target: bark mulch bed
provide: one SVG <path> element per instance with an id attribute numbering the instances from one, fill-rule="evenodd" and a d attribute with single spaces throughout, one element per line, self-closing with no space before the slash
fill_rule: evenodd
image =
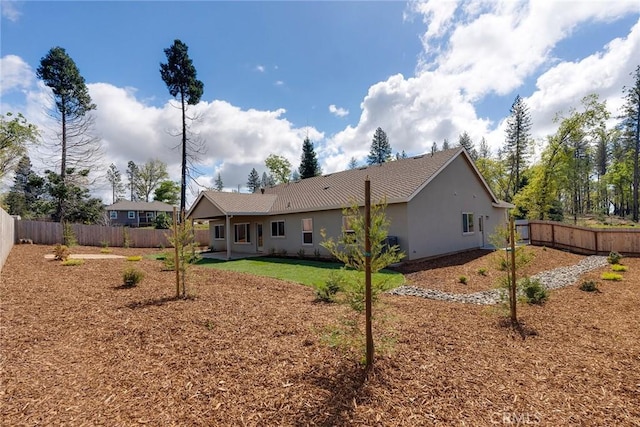
<path id="1" fill-rule="evenodd" d="M 586 274 L 600 283 L 600 293 L 586 293 L 573 286 L 554 291 L 545 306 L 519 306 L 522 329 L 508 327 L 499 309 L 390 295 L 382 296 L 383 312 L 389 317 L 397 338 L 392 353 L 377 358 L 375 367 L 366 377 L 357 364 L 319 341 L 324 327 L 343 313 L 339 306 L 315 303 L 312 289 L 282 281 L 197 267 L 193 269 L 190 290 L 193 299 L 175 300 L 174 272 L 161 272 L 159 262 L 147 259 L 134 263 L 121 259 L 88 259 L 80 266 L 66 266 L 44 258 L 51 247 L 21 244 L 13 249 L 0 275 L 0 425 L 205 425 L 351 425 L 374 426 L 535 424 L 540 425 L 640 425 L 640 259 L 623 259 L 630 268 L 620 283 L 598 280 L 603 269 Z M 147 273 L 139 287 L 122 288 L 122 271 L 133 264 Z M 467 262 L 447 267 L 447 279 L 467 273 Z M 156 252 L 151 250 L 113 248 L 113 254 L 134 255 Z M 424 282 L 440 276 L 440 268 L 422 271 Z M 73 248 L 73 253 L 99 253 L 99 248 Z"/>

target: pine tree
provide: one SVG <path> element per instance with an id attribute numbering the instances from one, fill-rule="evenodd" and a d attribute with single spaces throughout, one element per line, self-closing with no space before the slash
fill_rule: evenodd
<path id="1" fill-rule="evenodd" d="M 269 187 L 269 178 L 266 172 L 263 172 L 261 179 L 261 183 L 260 183 L 262 188 L 266 188 Z"/>
<path id="2" fill-rule="evenodd" d="M 517 95 L 510 110 L 510 116 L 507 120 L 507 125 L 505 145 L 504 150 L 509 171 L 509 191 L 508 195 L 510 200 L 515 195 L 522 186 L 522 174 L 527 165 L 527 160 L 530 143 L 530 137 L 531 121 L 528 108 L 520 96 Z"/>
<path id="3" fill-rule="evenodd" d="M 115 203 L 122 198 L 122 194 L 124 193 L 124 186 L 122 183 L 122 178 L 120 172 L 115 165 L 112 163 L 107 171 L 107 179 L 111 185 L 112 189 L 112 203 Z"/>
<path id="4" fill-rule="evenodd" d="M 442 146 L 442 151 L 450 149 L 450 145 L 448 139 L 446 138 L 444 138 Z"/>
<path id="5" fill-rule="evenodd" d="M 358 167 L 358 163 L 356 158 L 355 157 L 351 157 L 351 158 L 348 165 L 348 169 L 355 169 Z"/>
<path id="6" fill-rule="evenodd" d="M 28 156 L 24 156 L 20 158 L 15 169 L 14 182 L 6 198 L 6 202 L 8 209 L 8 213 L 14 215 L 19 215 L 24 218 L 36 218 L 40 213 L 38 202 L 44 191 L 44 180 L 32 171 L 32 165 Z"/>
<path id="7" fill-rule="evenodd" d="M 303 179 L 321 175 L 321 171 L 320 167 L 318 163 L 317 156 L 315 152 L 313 144 L 308 137 L 304 139 L 303 143 L 301 159 L 301 163 L 298 170 L 300 174 L 300 178 Z"/>
<path id="8" fill-rule="evenodd" d="M 383 128 L 378 127 L 375 132 L 373 138 L 371 145 L 370 153 L 368 156 L 367 161 L 369 165 L 380 164 L 384 163 L 391 160 L 392 149 L 389 142 L 388 138 L 386 134 L 382 129 Z"/>
<path id="9" fill-rule="evenodd" d="M 432 155 L 436 153 L 438 151 L 438 147 L 436 142 L 434 141 L 431 147 L 431 153 Z"/>
<path id="10" fill-rule="evenodd" d="M 136 190 L 136 181 L 138 176 L 139 170 L 137 166 L 133 161 L 129 161 L 127 165 L 127 170 L 126 172 L 128 180 L 128 185 L 130 192 L 130 201 L 136 201 L 139 199 Z"/>
<path id="11" fill-rule="evenodd" d="M 639 218 L 640 166 L 639 162 L 640 152 L 640 65 L 637 65 L 635 72 L 631 74 L 635 79 L 633 85 L 628 87 L 623 88 L 625 103 L 623 107 L 622 123 L 623 129 L 623 136 L 627 151 L 631 156 L 633 160 L 633 176 L 632 199 L 632 217 L 634 222 L 638 222 Z"/>
<path id="12" fill-rule="evenodd" d="M 188 54 L 188 46 L 181 41 L 176 39 L 171 47 L 163 50 L 167 58 L 167 63 L 160 63 L 160 71 L 162 79 L 168 87 L 171 96 L 177 97 L 181 105 L 182 119 L 182 126 L 181 130 L 182 138 L 180 211 L 181 216 L 185 210 L 186 204 L 186 188 L 187 166 L 187 158 L 190 157 L 189 151 L 194 151 L 194 147 L 187 144 L 187 140 L 186 109 L 187 105 L 196 105 L 200 100 L 203 93 L 204 84 L 196 78 L 197 74 L 196 70 Z"/>
<path id="13" fill-rule="evenodd" d="M 478 155 L 475 149 L 474 144 L 472 140 L 466 131 L 463 132 L 463 133 L 459 135 L 459 145 L 465 148 L 465 149 L 470 156 L 474 161 L 478 159 Z"/>
<path id="14" fill-rule="evenodd" d="M 259 189 L 261 185 L 260 180 L 258 173 L 255 168 L 252 168 L 248 178 L 247 185 L 248 188 L 251 193 L 256 193 Z"/>
<path id="15" fill-rule="evenodd" d="M 220 173 L 218 173 L 217 177 L 214 183 L 214 189 L 219 192 L 220 192 L 223 190 L 224 186 Z"/>
<path id="16" fill-rule="evenodd" d="M 489 146 L 485 138 L 483 136 L 480 142 L 478 153 L 478 158 L 480 158 L 487 159 L 491 157 L 491 151 Z"/>

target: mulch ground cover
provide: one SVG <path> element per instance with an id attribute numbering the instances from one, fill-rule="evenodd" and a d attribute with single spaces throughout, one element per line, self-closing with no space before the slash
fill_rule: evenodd
<path id="1" fill-rule="evenodd" d="M 640 425 L 640 259 L 623 258 L 629 269 L 620 283 L 599 280 L 604 268 L 588 273 L 582 280 L 595 279 L 601 292 L 587 294 L 576 285 L 554 291 L 545 306 L 519 306 L 520 328 L 511 328 L 500 309 L 383 294 L 381 307 L 396 340 L 390 353 L 377 357 L 374 369 L 365 374 L 358 362 L 321 342 L 322 331 L 344 313 L 341 306 L 314 302 L 314 290 L 293 283 L 199 267 L 191 269 L 189 299 L 175 299 L 174 272 L 162 272 L 160 262 L 148 259 L 133 263 L 122 259 L 89 259 L 79 266 L 62 266 L 60 262 L 44 259 L 52 247 L 33 245 L 15 245 L 0 275 L 0 425 L 151 425 L 155 426 L 298 425 L 414 426 L 419 425 Z M 429 287 L 442 280 L 453 282 L 460 274 L 473 277 L 467 286 L 474 286 L 478 264 L 449 260 L 447 265 L 406 273 L 411 284 Z M 550 249 L 543 252 L 532 264 L 531 271 L 572 264 L 583 258 Z M 145 279 L 135 288 L 122 288 L 122 271 L 131 265 L 145 271 Z M 115 255 L 145 255 L 156 250 L 112 248 Z M 74 247 L 72 253 L 100 253 L 99 248 Z"/>

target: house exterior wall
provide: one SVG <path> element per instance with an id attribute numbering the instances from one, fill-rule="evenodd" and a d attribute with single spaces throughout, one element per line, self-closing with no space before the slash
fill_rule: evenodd
<path id="1" fill-rule="evenodd" d="M 505 209 L 493 207 L 491 198 L 483 184 L 466 162 L 464 156 L 458 156 L 410 201 L 408 209 L 408 228 L 411 232 L 407 259 L 411 260 L 476 248 L 489 244 L 489 236 L 494 233 L 496 226 L 505 223 Z M 473 233 L 463 233 L 463 213 L 473 213 Z M 483 221 L 483 232 L 480 231 L 480 221 Z"/>
<path id="2" fill-rule="evenodd" d="M 145 227 L 154 225 L 156 216 L 163 212 L 150 211 L 134 211 L 134 218 L 129 218 L 128 215 L 129 211 L 116 211 L 110 210 L 107 212 L 111 225 L 115 225 L 135 227 Z M 166 214 L 172 219 L 172 212 L 164 212 Z M 147 218 L 147 213 L 150 212 L 154 217 Z M 115 212 L 117 216 L 114 219 L 111 212 Z"/>
<path id="3" fill-rule="evenodd" d="M 296 255 L 303 249 L 305 256 L 311 257 L 317 254 L 322 257 L 329 257 L 330 253 L 319 244 L 323 241 L 320 231 L 325 228 L 328 237 L 338 238 L 342 231 L 342 209 L 337 209 L 326 211 L 319 211 L 259 217 L 233 217 L 230 221 L 230 235 L 231 251 L 237 253 L 258 253 L 256 224 L 262 224 L 263 230 L 263 253 L 267 255 L 272 253 L 279 254 Z M 390 222 L 389 236 L 397 237 L 401 250 L 408 254 L 408 242 L 406 204 L 395 204 L 387 207 L 386 215 Z M 209 220 L 210 236 L 210 241 L 215 251 L 225 251 L 227 231 L 224 218 Z M 235 224 L 245 224 L 249 223 L 250 233 L 250 243 L 234 243 Z M 312 244 L 303 243 L 303 219 L 312 219 Z M 272 236 L 272 223 L 284 221 L 284 236 Z M 225 239 L 215 239 L 215 225 L 225 226 Z"/>

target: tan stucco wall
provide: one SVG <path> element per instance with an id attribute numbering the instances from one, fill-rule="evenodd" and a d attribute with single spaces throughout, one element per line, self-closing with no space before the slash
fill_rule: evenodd
<path id="1" fill-rule="evenodd" d="M 498 224 L 503 224 L 505 220 L 505 210 L 492 207 L 492 201 L 483 184 L 467 164 L 464 156 L 458 156 L 447 168 L 442 171 L 409 203 L 408 214 L 408 226 L 411 231 L 411 240 L 409 246 L 409 259 L 415 259 L 480 247 L 489 243 L 489 238 Z M 465 235 L 462 228 L 462 212 L 472 212 L 474 216 L 474 233 Z M 481 214 L 484 219 L 484 236 L 479 230 L 479 218 Z"/>

